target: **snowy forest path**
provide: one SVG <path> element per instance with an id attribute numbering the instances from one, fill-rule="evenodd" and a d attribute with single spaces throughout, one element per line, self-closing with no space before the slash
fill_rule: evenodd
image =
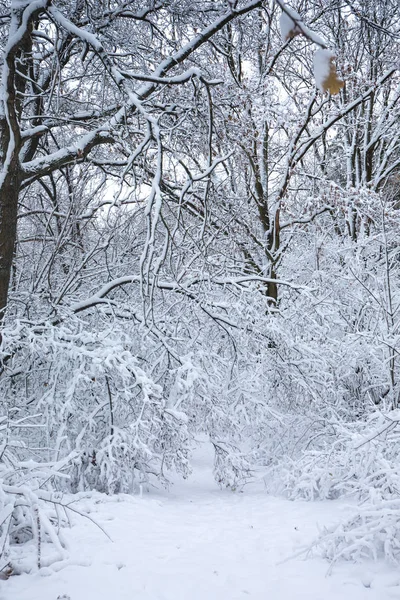
<path id="1" fill-rule="evenodd" d="M 383 600 L 400 597 L 400 575 L 382 564 L 356 565 L 345 563 L 335 566 L 331 575 L 327 576 L 328 563 L 319 557 L 304 560 L 300 558 L 286 559 L 311 542 L 318 532 L 318 526 L 329 525 L 343 517 L 345 506 L 342 502 L 291 502 L 267 495 L 261 486 L 248 486 L 241 492 L 219 490 L 213 481 L 210 466 L 201 459 L 189 481 L 177 483 L 171 491 L 143 493 L 143 497 L 93 495 L 74 505 L 86 510 L 112 538 L 112 543 L 88 519 L 76 518 L 73 527 L 65 532 L 69 547 L 71 560 L 58 571 L 55 565 L 36 574 L 13 577 L 7 582 L 1 582 L 0 600 L 238 600 L 248 598 L 259 600 Z"/>

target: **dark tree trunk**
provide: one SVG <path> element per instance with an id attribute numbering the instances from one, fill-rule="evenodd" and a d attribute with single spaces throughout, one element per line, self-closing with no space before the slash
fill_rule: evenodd
<path id="1" fill-rule="evenodd" d="M 11 275 L 12 265 L 16 239 L 18 204 L 19 191 L 21 182 L 19 171 L 16 167 L 11 167 L 9 172 L 6 176 L 0 189 L 0 320 L 2 320 L 7 303 L 9 286 Z"/>

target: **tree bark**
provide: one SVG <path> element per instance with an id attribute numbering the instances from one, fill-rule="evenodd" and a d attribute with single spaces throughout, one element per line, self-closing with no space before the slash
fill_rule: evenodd
<path id="1" fill-rule="evenodd" d="M 12 265 L 16 239 L 17 225 L 18 203 L 19 192 L 21 183 L 21 177 L 18 169 L 14 167 L 9 172 L 4 179 L 3 184 L 0 188 L 0 322 L 3 319 L 8 297 L 8 292 L 11 275 Z"/>

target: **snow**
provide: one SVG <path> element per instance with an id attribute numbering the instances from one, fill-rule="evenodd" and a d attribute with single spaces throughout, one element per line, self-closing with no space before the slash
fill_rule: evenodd
<path id="1" fill-rule="evenodd" d="M 296 24 L 286 12 L 282 12 L 280 18 L 280 24 L 281 36 L 284 42 L 286 41 L 295 35 L 296 35 L 302 32 L 296 25 Z"/>
<path id="2" fill-rule="evenodd" d="M 294 24 L 295 25 L 295 29 L 294 33 L 302 33 L 311 41 L 322 48 L 326 48 L 327 44 L 323 38 L 322 38 L 312 30 L 305 25 L 298 12 L 291 8 L 281 0 L 276 0 L 276 2 L 280 7 L 287 18 L 281 16 L 280 21 L 281 33 L 282 37 L 286 42 L 286 36 L 284 36 L 284 32 L 290 33 L 286 30 L 292 23 L 291 30 Z"/>
<path id="3" fill-rule="evenodd" d="M 331 66 L 331 62 L 335 57 L 335 55 L 331 50 L 321 49 L 315 52 L 313 62 L 314 60 L 314 74 L 315 78 L 316 86 L 322 93 L 326 91 L 326 82 L 329 77 L 330 73 Z"/>
<path id="4" fill-rule="evenodd" d="M 178 483 L 168 493 L 154 489 L 139 496 L 107 496 L 96 493 L 74 504 L 75 508 L 85 509 L 111 537 L 112 542 L 87 519 L 75 517 L 72 528 L 63 532 L 69 547 L 70 560 L 29 575 L 22 575 L 1 583 L 0 600 L 237 600 L 248 598 L 263 600 L 385 600 L 400 598 L 400 574 L 379 563 L 355 565 L 351 563 L 339 563 L 327 574 L 329 565 L 323 558 L 298 556 L 300 549 L 308 546 L 318 532 L 318 526 L 329 525 L 342 518 L 348 510 L 343 502 L 292 502 L 267 495 L 260 482 L 235 493 L 217 488 L 211 476 L 212 455 L 208 452 L 197 455 L 195 473 L 188 482 Z"/>

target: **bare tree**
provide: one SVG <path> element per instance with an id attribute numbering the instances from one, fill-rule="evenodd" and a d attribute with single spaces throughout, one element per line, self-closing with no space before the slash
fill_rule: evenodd
<path id="1" fill-rule="evenodd" d="M 214 20 L 207 22 L 198 6 L 182 4 L 171 10 L 168 3 L 145 3 L 139 8 L 131 2 L 96 3 L 60 2 L 59 6 L 46 0 L 29 1 L 11 1 L 1 16 L 1 33 L 3 42 L 1 136 L 0 221 L 0 305 L 3 312 L 6 307 L 16 235 L 19 197 L 22 191 L 38 181 L 48 180 L 54 173 L 85 161 L 104 158 L 101 148 L 113 148 L 114 163 L 129 169 L 156 144 L 158 156 L 149 207 L 156 203 L 162 179 L 163 146 L 160 135 L 159 118 L 167 109 L 166 103 L 157 105 L 157 98 L 166 86 L 183 86 L 194 79 L 208 85 L 200 70 L 193 63 L 184 70 L 180 67 L 220 30 L 230 22 L 260 6 L 261 2 L 256 0 L 239 6 L 235 3 L 211 12 Z M 137 146 L 123 143 L 135 118 L 141 128 L 133 135 L 138 139 Z M 184 45 L 176 39 L 176 28 L 180 28 L 180 40 L 186 39 Z M 187 19 L 188 12 L 194 16 L 196 25 Z M 171 34 L 165 35 L 163 29 L 169 29 Z"/>

